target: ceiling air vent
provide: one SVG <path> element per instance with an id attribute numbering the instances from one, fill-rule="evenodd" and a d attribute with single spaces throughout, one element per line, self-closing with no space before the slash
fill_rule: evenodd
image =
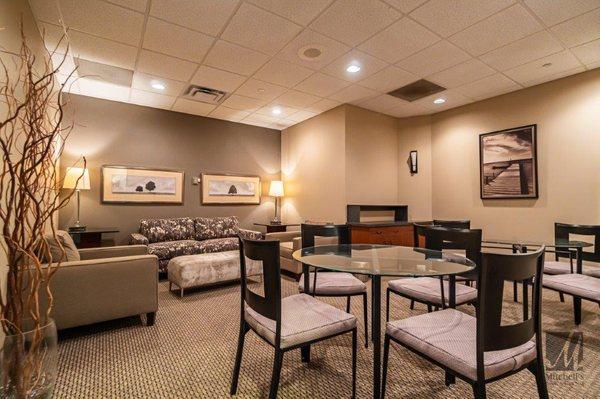
<path id="1" fill-rule="evenodd" d="M 221 91 L 213 89 L 194 85 L 190 85 L 188 89 L 184 93 L 183 97 L 191 100 L 211 104 L 218 104 L 224 100 L 227 94 L 226 92 Z"/>
<path id="2" fill-rule="evenodd" d="M 439 92 L 446 90 L 447 89 L 427 80 L 422 79 L 392 91 L 387 94 L 407 101 L 412 102 Z"/>
<path id="3" fill-rule="evenodd" d="M 77 67 L 77 73 L 79 77 L 100 81 L 126 87 L 131 87 L 133 76 L 133 71 L 128 69 L 113 66 L 83 59 L 75 57 L 74 60 Z"/>

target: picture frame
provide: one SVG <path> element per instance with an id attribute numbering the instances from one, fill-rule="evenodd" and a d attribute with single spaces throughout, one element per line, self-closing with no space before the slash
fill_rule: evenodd
<path id="1" fill-rule="evenodd" d="M 260 204 L 262 190 L 260 177 L 253 175 L 234 174 L 212 173 L 201 173 L 201 201 L 202 205 L 256 205 Z"/>
<path id="2" fill-rule="evenodd" d="M 161 204 L 182 205 L 184 200 L 185 172 L 177 170 L 116 165 L 103 165 L 101 169 L 101 202 L 107 204 Z"/>
<path id="3" fill-rule="evenodd" d="M 533 124 L 481 134 L 479 138 L 480 162 L 480 199 L 537 199 L 539 195 L 539 189 L 537 159 L 537 125 Z"/>

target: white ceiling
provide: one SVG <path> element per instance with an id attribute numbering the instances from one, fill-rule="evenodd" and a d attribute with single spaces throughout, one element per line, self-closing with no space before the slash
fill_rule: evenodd
<path id="1" fill-rule="evenodd" d="M 50 50 L 62 33 L 59 20 L 68 28 L 72 56 L 135 71 L 131 88 L 81 77 L 67 87 L 73 93 L 278 129 L 283 129 L 343 103 L 350 103 L 396 117 L 430 114 L 584 71 L 600 66 L 600 0 L 222 0 L 29 0 Z M 445 92 L 410 103 L 385 94 L 389 91 L 424 77 L 449 89 Z M 190 83 L 205 86 L 232 93 L 219 107 L 177 98 Z M 298 50 L 310 45 L 319 47 L 323 53 L 316 61 L 298 57 Z M 157 79 L 167 87 L 161 91 L 153 89 L 149 84 Z M 345 72 L 350 63 L 362 66 L 357 74 Z M 62 80 L 74 65 L 71 60 L 63 66 Z M 447 101 L 436 106 L 432 100 L 440 96 Z M 273 107 L 280 107 L 280 115 L 272 114 Z"/>

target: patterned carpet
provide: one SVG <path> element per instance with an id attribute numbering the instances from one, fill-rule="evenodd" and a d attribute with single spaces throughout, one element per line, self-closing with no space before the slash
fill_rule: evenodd
<path id="1" fill-rule="evenodd" d="M 60 334 L 60 365 L 54 398 L 228 398 L 229 384 L 236 346 L 239 319 L 239 286 L 234 284 L 205 290 L 191 291 L 182 299 L 168 292 L 168 283 L 161 281 L 159 289 L 159 310 L 155 327 L 144 327 L 137 317 L 67 331 Z M 349 397 L 351 390 L 351 338 L 350 334 L 314 345 L 310 366 L 301 363 L 299 351 L 290 352 L 285 355 L 279 392 L 281 398 L 321 398 L 325 399 Z M 544 291 L 543 327 L 545 331 L 578 331 L 583 333 L 584 344 L 580 383 L 548 381 L 550 397 L 573 398 L 592 398 L 600 392 L 600 319 L 597 304 L 583 302 L 583 323 L 579 329 L 573 328 L 571 300 L 560 304 L 557 293 Z M 444 375 L 441 370 L 404 349 L 394 346 L 391 355 L 388 394 L 389 398 L 472 398 L 471 386 L 461 381 L 449 388 L 444 386 Z M 237 398 L 256 398 L 267 397 L 274 351 L 251 332 L 247 336 Z M 524 398 L 537 397 L 534 377 L 526 370 L 504 380 L 488 385 L 488 398 Z M 371 397 L 372 367 L 372 351 L 359 345 L 357 398 Z M 410 311 L 407 300 L 395 297 L 392 302 L 392 318 L 401 318 L 426 312 L 425 306 L 417 304 L 414 311 Z M 516 320 L 519 307 L 512 302 L 512 290 L 508 285 L 505 294 L 511 310 L 504 315 L 506 320 Z M 297 285 L 285 277 L 282 288 L 285 295 L 297 293 Z M 352 302 L 352 312 L 362 320 L 362 303 L 358 298 Z M 323 298 L 339 308 L 345 308 L 345 299 Z M 461 310 L 472 313 L 473 307 L 465 306 Z M 359 327 L 359 342 L 363 333 L 361 321 Z"/>

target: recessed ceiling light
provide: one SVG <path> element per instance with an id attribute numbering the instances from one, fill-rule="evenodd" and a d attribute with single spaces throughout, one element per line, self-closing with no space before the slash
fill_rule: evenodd
<path id="1" fill-rule="evenodd" d="M 157 81 L 153 81 L 151 82 L 151 86 L 153 89 L 160 90 L 164 90 L 166 87 L 164 83 Z"/>
<path id="2" fill-rule="evenodd" d="M 257 91 L 259 93 L 264 93 L 265 91 L 266 90 L 262 88 L 258 88 Z"/>
<path id="3" fill-rule="evenodd" d="M 446 102 L 446 100 L 442 98 L 438 98 L 433 101 L 434 104 L 442 104 Z"/>
<path id="4" fill-rule="evenodd" d="M 353 64 L 351 65 L 349 65 L 346 69 L 347 72 L 352 73 L 356 73 L 360 71 L 361 69 L 361 67 L 357 65 Z"/>
<path id="5" fill-rule="evenodd" d="M 277 107 L 275 107 L 272 109 L 272 113 L 275 115 L 280 115 L 282 112 L 281 108 Z"/>

